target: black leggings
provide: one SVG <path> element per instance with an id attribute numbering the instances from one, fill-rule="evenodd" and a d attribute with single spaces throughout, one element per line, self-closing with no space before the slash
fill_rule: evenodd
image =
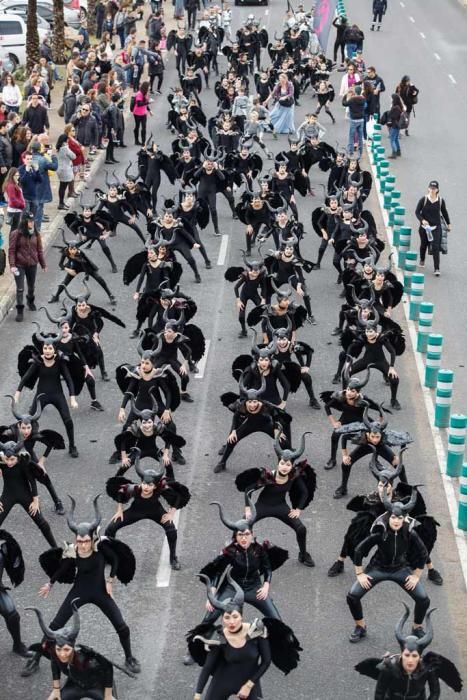
<path id="1" fill-rule="evenodd" d="M 370 446 L 366 444 L 362 445 L 358 445 L 350 454 L 350 464 L 341 463 L 342 480 L 341 485 L 342 488 L 346 488 L 348 483 L 352 467 L 355 463 L 365 456 L 371 454 L 373 452 Z M 378 456 L 385 460 L 390 464 L 392 464 L 392 460 L 394 456 L 391 451 L 387 446 L 383 446 L 380 450 Z M 401 476 L 401 481 L 406 481 L 405 474 L 405 470 Z"/>
<path id="2" fill-rule="evenodd" d="M 28 302 L 34 302 L 35 296 L 35 284 L 37 269 L 37 265 L 29 265 L 31 266 L 19 267 L 17 268 L 18 272 L 14 277 L 16 288 L 16 303 L 18 307 L 23 307 L 24 293 L 24 284 L 25 278 L 27 285 L 27 298 Z"/>
<path id="3" fill-rule="evenodd" d="M 0 526 L 4 522 L 12 508 L 16 505 L 20 505 L 33 521 L 40 530 L 52 549 L 58 546 L 53 535 L 49 524 L 44 517 L 39 509 L 35 515 L 30 514 L 28 510 L 32 501 L 32 495 L 26 492 L 13 494 L 4 492 L 0 498 L 4 510 L 0 514 Z"/>
<path id="4" fill-rule="evenodd" d="M 64 202 L 65 193 L 67 189 L 67 187 L 69 196 L 73 188 L 73 181 L 65 182 L 60 181 L 59 184 L 59 204 L 63 206 Z"/>
<path id="5" fill-rule="evenodd" d="M 113 297 L 112 293 L 104 279 L 96 272 L 93 271 L 85 274 L 95 280 L 104 290 L 111 299 Z M 78 275 L 71 275 L 67 273 L 65 277 L 61 283 L 60 283 L 54 296 L 58 300 L 62 292 Z"/>
<path id="6" fill-rule="evenodd" d="M 274 429 L 269 421 L 253 421 L 247 420 L 236 429 L 237 441 L 234 443 L 227 442 L 223 454 L 222 461 L 225 463 L 241 440 L 254 433 L 258 432 L 262 432 L 268 435 L 275 440 Z M 290 427 L 284 428 L 284 430 L 287 440 L 287 444 L 290 444 Z M 288 445 L 281 445 L 284 448 Z"/>
<path id="7" fill-rule="evenodd" d="M 392 581 L 397 584 L 415 601 L 414 622 L 417 625 L 422 624 L 426 613 L 430 604 L 430 600 L 425 591 L 423 585 L 419 582 L 413 590 L 409 591 L 404 587 L 405 580 L 412 572 L 410 568 L 406 567 L 393 572 L 389 571 L 384 571 L 370 565 L 365 569 L 365 573 L 373 578 L 370 592 L 378 584 L 384 581 Z M 365 589 L 356 581 L 350 590 L 347 596 L 347 601 L 349 608 L 354 620 L 359 620 L 363 619 L 363 613 L 361 600 L 369 591 Z"/>
<path id="8" fill-rule="evenodd" d="M 118 635 L 126 658 L 132 656 L 130 638 L 130 631 L 126 623 L 118 606 L 111 596 L 109 596 L 105 590 L 89 592 L 82 590 L 80 586 L 73 586 L 70 590 L 50 625 L 51 630 L 56 630 L 64 627 L 73 614 L 72 602 L 74 601 L 77 609 L 87 604 L 92 604 L 99 608 L 111 623 Z"/>
<path id="9" fill-rule="evenodd" d="M 337 57 L 339 49 L 340 49 L 341 55 L 341 64 L 344 64 L 345 60 L 344 42 L 340 41 L 341 40 L 336 40 L 334 44 L 333 51 L 333 58 L 334 62 L 337 62 Z"/>
<path id="10" fill-rule="evenodd" d="M 151 515 L 143 514 L 139 513 L 130 506 L 123 514 L 123 519 L 119 521 L 112 521 L 107 527 L 105 533 L 107 537 L 115 537 L 117 532 L 122 528 L 132 525 L 142 520 L 151 520 L 163 528 L 165 532 L 169 549 L 171 562 L 176 556 L 177 532 L 174 522 L 161 523 L 161 518 L 166 512 L 161 506 Z"/>
<path id="11" fill-rule="evenodd" d="M 20 620 L 20 616 L 16 609 L 14 601 L 7 591 L 0 590 L 0 615 L 4 618 L 6 626 L 11 636 L 15 646 L 19 646 L 21 643 Z"/>
<path id="12" fill-rule="evenodd" d="M 261 303 L 261 299 L 259 293 L 256 293 L 256 295 L 251 297 L 252 296 L 247 296 L 243 297 L 240 293 L 239 299 L 244 303 L 244 308 L 239 311 L 238 319 L 241 326 L 242 330 L 246 332 L 246 325 L 245 323 L 246 311 L 248 300 L 250 300 L 256 308 Z"/>
<path id="13" fill-rule="evenodd" d="M 164 76 L 163 72 L 159 74 L 154 74 L 149 76 L 150 87 L 150 91 L 152 92 L 155 79 L 157 78 L 158 81 L 156 89 L 158 91 L 160 91 L 163 83 Z"/>
<path id="14" fill-rule="evenodd" d="M 307 530 L 300 518 L 289 518 L 290 507 L 284 502 L 283 504 L 276 506 L 269 506 L 260 502 L 256 504 L 256 512 L 255 525 L 261 520 L 269 517 L 277 519 L 295 531 L 296 538 L 300 553 L 303 555 L 307 552 L 306 545 Z"/>
<path id="15" fill-rule="evenodd" d="M 388 373 L 389 369 L 389 365 L 387 361 L 373 362 L 372 366 L 383 374 L 384 378 L 389 382 L 391 394 L 391 401 L 396 400 L 399 383 L 399 377 L 390 377 Z M 367 369 L 368 363 L 364 358 L 359 359 L 352 363 L 350 374 L 353 375 Z"/>
<path id="16" fill-rule="evenodd" d="M 383 13 L 382 11 L 378 11 L 373 13 L 373 24 L 376 23 L 380 24 L 382 23 Z"/>
<path id="17" fill-rule="evenodd" d="M 426 230 L 420 227 L 419 229 L 420 243 L 420 262 L 425 262 L 427 250 L 433 255 L 434 270 L 440 270 L 440 245 L 441 233 L 438 228 L 432 231 L 433 240 L 430 244 L 428 240 Z"/>
<path id="18" fill-rule="evenodd" d="M 281 619 L 278 611 L 272 599 L 269 595 L 265 600 L 259 600 L 256 595 L 257 591 L 263 584 L 259 578 L 257 584 L 249 588 L 243 588 L 245 596 L 245 603 L 253 606 L 265 617 L 276 619 Z M 221 592 L 217 594 L 217 598 L 222 601 L 228 598 L 234 598 L 235 590 L 230 584 L 222 585 Z M 208 623 L 213 624 L 221 615 L 223 611 L 215 609 L 213 612 L 207 612 L 203 619 L 203 623 Z"/>
<path id="19" fill-rule="evenodd" d="M 67 401 L 62 391 L 61 393 L 36 395 L 30 410 L 32 414 L 38 401 L 42 410 L 48 405 L 53 405 L 59 413 L 67 433 L 70 448 L 75 445 L 74 436 L 74 427 Z"/>
<path id="20" fill-rule="evenodd" d="M 84 689 L 77 686 L 69 679 L 67 681 L 60 691 L 61 700 L 83 700 L 87 699 L 94 700 L 104 700 L 104 689 L 101 687 L 97 687 L 89 689 Z"/>
<path id="21" fill-rule="evenodd" d="M 135 143 L 139 142 L 139 133 L 141 128 L 141 143 L 144 144 L 146 140 L 147 115 L 133 115 L 135 122 L 134 134 L 135 138 Z"/>

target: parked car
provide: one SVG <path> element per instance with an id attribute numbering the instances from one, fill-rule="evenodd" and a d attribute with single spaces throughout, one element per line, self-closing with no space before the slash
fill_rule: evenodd
<path id="1" fill-rule="evenodd" d="M 15 68 L 20 65 L 26 65 L 26 25 L 24 19 L 19 15 L 9 14 L 0 12 L 0 45 L 7 53 Z M 41 43 L 50 33 L 50 27 L 46 21 L 37 16 L 39 39 Z"/>
<path id="2" fill-rule="evenodd" d="M 11 73 L 15 67 L 13 63 L 9 57 L 8 50 L 4 49 L 5 48 L 0 48 L 0 81 L 5 73 Z"/>
<path id="3" fill-rule="evenodd" d="M 27 0 L 0 0 L 0 10 L 12 14 L 17 14 L 26 19 L 28 11 L 28 4 Z M 52 27 L 54 23 L 54 15 L 53 0 L 37 0 L 37 11 L 38 15 L 48 22 Z M 80 14 L 79 10 L 75 10 L 70 8 L 64 7 L 64 20 L 66 25 L 78 27 L 80 23 Z"/>

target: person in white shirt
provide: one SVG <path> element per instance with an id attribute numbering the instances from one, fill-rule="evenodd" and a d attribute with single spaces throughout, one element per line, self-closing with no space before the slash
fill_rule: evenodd
<path id="1" fill-rule="evenodd" d="M 1 93 L 1 98 L 3 102 L 8 108 L 8 112 L 18 112 L 22 102 L 23 97 L 21 92 L 19 88 L 16 84 L 14 78 L 9 73 L 6 77 L 6 81 Z"/>

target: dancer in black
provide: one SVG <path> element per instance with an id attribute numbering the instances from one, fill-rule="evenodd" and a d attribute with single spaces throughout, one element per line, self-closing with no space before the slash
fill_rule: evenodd
<path id="1" fill-rule="evenodd" d="M 12 535 L 5 530 L 1 529 L 0 532 L 0 615 L 4 618 L 7 629 L 13 641 L 12 652 L 24 658 L 30 657 L 30 653 L 23 642 L 21 637 L 20 616 L 16 608 L 15 603 L 7 588 L 4 584 L 2 580 L 5 571 L 8 576 L 12 585 L 16 588 L 24 581 L 25 566 L 21 549 L 18 543 Z"/>
<path id="2" fill-rule="evenodd" d="M 282 409 L 285 409 L 287 400 L 290 390 L 290 385 L 278 362 L 273 359 L 276 350 L 274 342 L 270 345 L 261 348 L 256 344 L 257 340 L 257 335 L 255 330 L 251 351 L 253 360 L 241 375 L 243 385 L 255 389 L 259 389 L 265 380 L 265 389 L 262 395 L 262 399 L 273 405 L 277 406 Z M 234 378 L 238 378 L 238 374 L 241 370 L 241 366 L 237 368 L 238 362 L 234 360 L 233 367 Z M 245 358 L 250 359 L 250 356 L 240 356 L 237 360 Z M 279 391 L 278 382 L 281 386 L 282 390 L 282 398 Z"/>
<path id="3" fill-rule="evenodd" d="M 190 380 L 188 369 L 192 354 L 189 342 L 189 338 L 181 333 L 179 329 L 184 323 L 184 314 L 182 309 L 180 320 L 167 320 L 167 311 L 164 312 L 165 327 L 163 331 L 155 335 L 156 341 L 153 352 L 154 360 L 154 366 L 160 368 L 168 365 L 172 369 L 174 373 L 180 377 L 181 386 L 180 391 L 180 399 L 191 404 L 193 399 L 186 389 Z M 179 351 L 183 359 L 180 362 L 179 355 Z"/>
<path id="4" fill-rule="evenodd" d="M 290 384 L 291 391 L 296 392 L 302 382 L 305 387 L 309 398 L 309 406 L 316 410 L 320 410 L 320 405 L 314 393 L 312 377 L 311 378 L 310 369 L 312 358 L 314 351 L 309 344 L 302 341 L 293 343 L 291 339 L 292 327 L 292 323 L 290 322 L 288 328 L 268 328 L 271 334 L 275 345 L 275 358 L 280 364 Z M 296 361 L 292 360 L 295 355 Z"/>
<path id="5" fill-rule="evenodd" d="M 110 290 L 106 282 L 98 273 L 98 267 L 84 254 L 80 248 L 83 244 L 82 242 L 66 240 L 62 228 L 62 236 L 65 246 L 56 246 L 62 251 L 59 263 L 59 268 L 66 271 L 66 276 L 59 285 L 56 291 L 49 300 L 48 303 L 56 303 L 63 292 L 75 277 L 82 273 L 87 278 L 91 277 L 102 287 L 108 296 L 109 300 L 112 305 L 116 305 L 116 299 Z"/>
<path id="6" fill-rule="evenodd" d="M 187 262 L 194 274 L 196 283 L 201 283 L 201 279 L 196 263 L 191 252 L 192 248 L 200 248 L 200 244 L 196 242 L 195 238 L 185 226 L 181 218 L 175 218 L 175 211 L 172 200 L 168 200 L 165 204 L 163 211 L 162 216 L 153 220 L 149 228 L 151 235 L 151 240 L 155 242 L 163 240 L 167 244 L 174 250 L 179 252 Z"/>
<path id="7" fill-rule="evenodd" d="M 127 200 L 124 193 L 119 192 L 120 181 L 116 179 L 110 182 L 107 171 L 105 181 L 108 189 L 107 194 L 97 188 L 94 191 L 98 198 L 99 202 L 97 214 L 102 211 L 107 215 L 113 223 L 112 233 L 116 236 L 116 230 L 119 223 L 129 227 L 134 231 L 143 243 L 145 243 L 145 239 L 140 229 L 136 224 L 137 212 L 131 204 Z"/>
<path id="8" fill-rule="evenodd" d="M 374 586 L 383 581 L 393 581 L 406 591 L 415 602 L 413 631 L 416 636 L 423 634 L 423 621 L 430 604 L 430 601 L 420 580 L 428 555 L 426 548 L 410 521 L 407 521 L 406 516 L 414 506 L 418 495 L 415 486 L 408 504 L 397 501 L 390 501 L 384 490 L 381 497 L 387 512 L 377 520 L 379 528 L 372 528 L 372 533 L 357 546 L 354 553 L 354 561 L 357 580 L 347 595 L 347 602 L 351 613 L 355 621 L 355 627 L 348 640 L 354 643 L 361 641 L 368 634 L 363 614 L 361 600 Z M 370 562 L 365 568 L 361 565 L 363 560 L 376 545 L 377 549 Z"/>
<path id="9" fill-rule="evenodd" d="M 39 529 L 51 547 L 56 547 L 56 542 L 49 524 L 40 511 L 40 507 L 36 479 L 34 473 L 39 467 L 33 463 L 29 455 L 24 448 L 23 442 L 8 441 L 0 444 L 0 472 L 3 478 L 3 489 L 0 498 L 0 527 L 12 509 L 16 505 L 20 505 Z"/>
<path id="10" fill-rule="evenodd" d="M 75 235 L 79 235 L 81 240 L 88 245 L 85 246 L 90 249 L 95 242 L 99 243 L 102 251 L 110 263 L 112 273 L 117 273 L 118 270 L 107 242 L 113 228 L 113 222 L 102 210 L 97 213 L 92 212 L 96 204 L 81 204 L 82 208 L 81 215 L 71 211 L 65 215 L 65 222 L 70 229 Z"/>
<path id="11" fill-rule="evenodd" d="M 217 199 L 217 193 L 220 192 L 224 195 L 228 202 L 234 219 L 238 218 L 232 193 L 227 187 L 225 174 L 223 173 L 219 163 L 221 156 L 214 152 L 210 151 L 204 153 L 204 160 L 202 164 L 194 174 L 192 183 L 197 185 L 198 196 L 205 201 L 208 205 L 215 235 L 220 236 L 217 207 L 216 203 Z"/>
<path id="12" fill-rule="evenodd" d="M 274 446 L 279 461 L 276 470 L 262 469 L 255 468 L 246 470 L 237 476 L 235 481 L 237 488 L 245 493 L 245 517 L 251 517 L 251 511 L 247 497 L 250 492 L 262 489 L 255 505 L 256 509 L 255 524 L 265 518 L 271 517 L 279 520 L 294 530 L 299 548 L 298 561 L 308 567 L 315 567 L 314 562 L 306 547 L 307 530 L 300 518 L 301 513 L 313 499 L 316 486 L 316 474 L 306 460 L 296 463 L 297 459 L 302 455 L 305 449 L 305 432 L 301 439 L 300 447 L 295 450 L 281 448 L 277 439 Z M 287 502 L 286 495 L 289 494 L 291 506 Z"/>
<path id="13" fill-rule="evenodd" d="M 98 508 L 98 495 L 94 500 L 95 516 L 93 522 L 74 522 L 75 502 L 70 496 L 72 507 L 67 519 L 69 528 L 76 536 L 75 544 L 67 545 L 67 549 L 57 548 L 44 552 L 39 559 L 41 565 L 50 580 L 38 591 L 43 598 L 47 598 L 55 582 L 73 584 L 49 627 L 54 631 L 61 629 L 73 615 L 74 607 L 92 604 L 99 608 L 116 630 L 125 655 L 125 668 L 132 673 L 138 673 L 141 667 L 132 654 L 129 629 L 113 597 L 113 583 L 116 576 L 125 586 L 134 578 L 135 564 L 134 555 L 128 546 L 118 541 L 99 537 L 98 530 L 102 517 Z M 26 665 L 22 673 L 26 677 L 32 675 L 39 667 L 40 653 L 36 652 L 34 656 Z M 110 576 L 105 578 L 105 568 L 110 565 Z"/>
<path id="14" fill-rule="evenodd" d="M 406 697 L 412 700 L 426 700 L 426 688 L 428 684 L 430 700 L 438 700 L 441 696 L 440 680 L 444 681 L 454 692 L 461 693 L 463 685 L 462 679 L 455 665 L 447 658 L 436 652 L 429 652 L 423 655 L 424 651 L 433 639 L 433 629 L 431 619 L 432 610 L 426 615 L 426 632 L 420 636 L 413 634 L 405 635 L 404 628 L 410 613 L 407 605 L 403 603 L 405 610 L 395 629 L 395 635 L 400 647 L 400 654 L 387 654 L 382 658 L 367 658 L 355 666 L 356 671 L 377 681 L 375 691 L 374 700 L 395 699 Z"/>
<path id="15" fill-rule="evenodd" d="M 158 469 L 145 469 L 140 465 L 141 451 L 137 448 L 131 448 L 131 454 L 137 474 L 140 478 L 140 484 L 136 484 L 121 476 L 111 477 L 107 482 L 107 494 L 118 503 L 117 510 L 106 529 L 106 535 L 113 538 L 120 529 L 146 519 L 151 520 L 160 525 L 165 531 L 170 554 L 170 565 L 173 570 L 180 570 L 181 566 L 176 554 L 177 530 L 173 521 L 177 511 L 186 506 L 191 497 L 187 488 L 179 482 L 165 479 L 165 468 L 162 464 Z M 160 502 L 161 497 L 169 504 L 170 508 L 167 512 Z M 131 501 L 130 505 L 125 511 L 122 505 Z"/>
<path id="16" fill-rule="evenodd" d="M 46 459 L 53 449 L 65 449 L 65 444 L 62 436 L 54 430 L 41 430 L 38 421 L 42 412 L 39 406 L 34 414 L 20 414 L 16 408 L 13 396 L 7 395 L 11 400 L 11 410 L 17 422 L 9 426 L 0 426 L 0 442 L 6 442 L 12 440 L 16 442 L 22 442 L 32 461 L 38 468 L 34 470 L 34 475 L 37 481 L 46 487 L 54 503 L 56 514 L 64 515 L 63 505 L 47 472 L 45 466 Z M 46 449 L 40 458 L 34 449 L 37 443 L 42 443 Z"/>
<path id="17" fill-rule="evenodd" d="M 256 306 L 266 303 L 267 287 L 266 269 L 262 260 L 260 261 L 253 260 L 249 261 L 245 258 L 248 252 L 242 251 L 245 268 L 238 267 L 234 266 L 227 269 L 224 275 L 225 279 L 230 282 L 235 282 L 234 289 L 238 314 L 238 319 L 241 329 L 238 335 L 239 338 L 247 337 L 247 333 L 245 321 L 246 309 L 249 300 Z"/>
<path id="18" fill-rule="evenodd" d="M 382 458 L 395 468 L 399 463 L 399 458 L 390 447 L 397 446 L 403 447 L 413 442 L 413 438 L 406 431 L 395 431 L 387 428 L 387 420 L 372 421 L 368 415 L 369 406 L 365 405 L 362 422 L 348 423 L 336 429 L 336 434 L 342 435 L 342 458 L 341 469 L 342 475 L 341 484 L 334 493 L 334 498 L 339 499 L 347 495 L 347 486 L 353 464 L 364 456 L 376 451 L 377 456 Z M 349 454 L 347 445 L 350 438 L 357 447 Z M 407 481 L 404 469 L 401 476 L 402 481 Z M 382 404 L 378 409 L 381 416 Z"/>
<path id="19" fill-rule="evenodd" d="M 69 442 L 69 453 L 71 457 L 78 458 L 78 453 L 74 438 L 74 427 L 69 408 L 63 392 L 61 379 L 64 379 L 68 389 L 71 408 L 76 409 L 78 405 L 76 399 L 74 385 L 67 363 L 63 357 L 57 350 L 57 346 L 61 339 L 62 331 L 57 335 L 43 335 L 40 330 L 33 335 L 34 346 L 28 345 L 18 354 L 18 369 L 21 379 L 14 396 L 15 404 L 19 403 L 22 391 L 25 386 L 32 390 L 37 383 L 36 394 L 29 412 L 31 415 L 39 405 L 42 411 L 46 405 L 52 405 L 57 409 L 64 424 Z"/>
<path id="20" fill-rule="evenodd" d="M 175 184 L 176 176 L 176 172 L 173 164 L 170 158 L 160 149 L 158 144 L 153 143 L 146 146 L 147 159 L 147 168 L 144 181 L 146 187 L 151 196 L 145 198 L 145 204 L 147 204 L 147 209 L 144 215 L 148 216 L 148 210 L 150 207 L 151 213 L 156 211 L 157 205 L 158 193 L 161 183 L 161 173 L 164 172 L 172 185 Z M 131 198 L 129 201 L 134 207 L 135 201 Z M 147 149 L 150 145 L 149 151 Z"/>
<path id="21" fill-rule="evenodd" d="M 52 691 L 47 700 L 80 700 L 84 699 L 103 700 L 112 700 L 114 687 L 113 678 L 113 667 L 117 668 L 133 678 L 133 673 L 111 662 L 93 649 L 76 643 L 80 628 L 80 621 L 78 609 L 74 601 L 72 602 L 73 616 L 72 625 L 56 630 L 47 627 L 40 610 L 31 606 L 25 609 L 35 611 L 41 629 L 45 636 L 39 650 L 41 655 L 51 661 Z M 62 674 L 67 680 L 61 688 L 61 678 Z"/>
<path id="22" fill-rule="evenodd" d="M 200 236 L 199 225 L 202 229 L 206 228 L 209 222 L 209 210 L 206 204 L 196 196 L 196 189 L 192 187 L 185 187 L 180 193 L 182 200 L 176 211 L 176 216 L 181 220 L 196 242 L 199 246 L 199 250 L 205 262 L 206 269 L 211 269 L 212 265 Z"/>
<path id="23" fill-rule="evenodd" d="M 290 428 L 291 416 L 281 409 L 265 401 L 263 395 L 266 388 L 266 382 L 264 378 L 259 389 L 251 389 L 244 386 L 242 377 L 240 379 L 239 385 L 240 395 L 228 393 L 221 396 L 222 403 L 227 406 L 233 414 L 231 429 L 226 442 L 219 451 L 221 458 L 214 468 L 215 473 L 225 472 L 227 460 L 237 444 L 246 437 L 256 432 L 264 432 L 272 438 L 277 439 L 285 445 L 290 444 Z"/>
<path id="24" fill-rule="evenodd" d="M 213 608 L 222 612 L 222 627 L 216 627 L 211 623 L 201 624 L 189 632 L 187 636 L 190 653 L 197 663 L 203 667 L 196 686 L 194 700 L 201 700 L 202 694 L 210 676 L 212 676 L 205 700 L 227 700 L 233 695 L 244 700 L 260 700 L 262 694 L 260 681 L 272 661 L 283 673 L 288 673 L 298 665 L 301 648 L 291 628 L 277 619 L 265 618 L 261 621 L 257 619 L 250 624 L 244 623 L 243 618 L 244 592 L 227 570 L 227 582 L 235 591 L 233 597 L 221 601 L 211 592 L 209 579 L 205 577 L 208 599 Z"/>

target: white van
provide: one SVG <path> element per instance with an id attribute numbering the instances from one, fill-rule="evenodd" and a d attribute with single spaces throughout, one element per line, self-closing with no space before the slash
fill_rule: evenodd
<path id="1" fill-rule="evenodd" d="M 0 13 L 0 44 L 8 53 L 10 60 L 14 63 L 15 67 L 26 64 L 26 25 L 22 17 L 18 15 Z M 49 25 L 43 19 L 38 16 L 38 25 L 39 41 L 42 42 L 45 37 L 49 35 L 50 31 Z"/>

